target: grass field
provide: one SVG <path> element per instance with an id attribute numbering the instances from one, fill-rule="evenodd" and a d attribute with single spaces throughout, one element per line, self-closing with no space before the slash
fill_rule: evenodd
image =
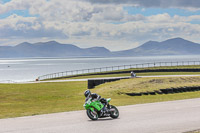
<path id="1" fill-rule="evenodd" d="M 66 83 L 51 83 L 29 84 L 0 84 L 0 118 L 16 117 L 21 116 L 33 115 L 50 113 L 77 110 L 83 109 L 83 105 L 84 101 L 83 93 L 87 87 L 87 83 L 85 82 L 68 82 Z"/>
<path id="2" fill-rule="evenodd" d="M 199 129 L 197 130 L 186 132 L 184 133 L 200 133 L 200 130 Z"/>
<path id="3" fill-rule="evenodd" d="M 27 84 L 0 84 L 0 118 L 4 118 L 34 115 L 68 111 L 79 110 L 83 109 L 84 99 L 83 93 L 87 88 L 87 82 L 60 82 L 56 83 L 49 83 Z M 160 88 L 177 86 L 188 85 L 199 85 L 200 77 L 189 77 L 185 78 L 176 79 L 170 78 L 138 78 L 122 80 L 114 82 L 104 84 L 96 87 L 95 89 L 91 90 L 93 93 L 97 93 L 106 98 L 112 97 L 111 104 L 118 106 L 121 105 L 128 105 L 135 104 L 156 102 L 174 100 L 182 99 L 195 98 L 200 97 L 200 92 L 190 92 L 177 94 L 159 95 L 146 96 L 136 97 L 131 97 L 120 93 L 125 92 L 135 92 L 140 91 L 143 89 L 148 90 Z"/>
<path id="4" fill-rule="evenodd" d="M 95 89 L 97 93 L 99 93 L 103 92 L 107 94 L 120 94 L 136 92 L 142 92 L 151 91 L 168 88 L 173 87 L 193 86 L 200 86 L 200 78 L 199 76 L 197 77 L 164 77 L 146 78 L 134 78 L 122 80 L 114 82 L 111 82 L 97 86 Z"/>
<path id="5" fill-rule="evenodd" d="M 175 78 L 140 78 L 126 79 L 114 82 L 112 82 L 104 84 L 98 86 L 93 90 L 92 91 L 99 94 L 104 96 L 105 97 L 110 97 L 114 98 L 113 103 L 117 105 L 126 105 L 142 103 L 146 103 L 157 102 L 175 100 L 181 99 L 196 98 L 200 97 L 200 91 L 194 92 L 181 93 L 173 94 L 153 95 L 143 96 L 133 97 L 125 95 L 124 93 L 133 92 L 142 92 L 160 89 L 163 89 L 171 87 L 189 86 L 193 86 L 196 85 L 200 86 L 200 77 L 188 77 L 180 78 L 182 77 L 177 78 L 173 77 Z"/>

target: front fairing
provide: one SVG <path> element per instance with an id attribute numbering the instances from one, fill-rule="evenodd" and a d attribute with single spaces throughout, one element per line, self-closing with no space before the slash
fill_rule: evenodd
<path id="1" fill-rule="evenodd" d="M 105 106 L 99 101 L 92 101 L 92 99 L 90 98 L 88 99 L 87 100 L 84 105 L 83 105 L 86 110 L 89 109 L 94 110 L 92 109 L 90 108 L 94 108 L 99 111 Z"/>
<path id="2" fill-rule="evenodd" d="M 94 101 L 96 102 L 92 102 L 91 105 L 93 107 L 99 111 L 105 106 L 99 101 Z"/>
<path id="3" fill-rule="evenodd" d="M 91 98 L 87 98 L 85 101 L 85 104 L 83 105 L 86 110 L 88 109 L 91 103 L 92 98 L 91 100 Z"/>

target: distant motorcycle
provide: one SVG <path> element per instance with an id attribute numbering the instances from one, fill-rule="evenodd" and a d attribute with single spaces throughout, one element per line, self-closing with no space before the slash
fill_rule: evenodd
<path id="1" fill-rule="evenodd" d="M 101 112 L 103 111 L 101 111 L 104 106 L 101 102 L 97 100 L 98 101 L 92 101 L 91 97 L 90 99 L 89 97 L 87 100 L 86 98 L 85 104 L 83 106 L 85 107 L 87 115 L 91 120 L 98 120 L 98 118 L 110 117 L 114 119 L 118 118 L 119 114 L 119 113 L 118 109 L 114 106 L 113 105 L 109 105 L 109 103 L 111 100 L 111 98 L 108 98 L 107 101 L 108 103 L 105 109 L 106 111 Z"/>

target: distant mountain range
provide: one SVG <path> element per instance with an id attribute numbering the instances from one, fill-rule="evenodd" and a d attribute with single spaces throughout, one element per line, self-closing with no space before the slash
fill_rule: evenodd
<path id="1" fill-rule="evenodd" d="M 33 44 L 26 42 L 20 44 L 13 47 L 9 46 L 1 46 L 0 49 L 0 58 L 4 58 L 23 57 L 73 57 L 92 56 L 111 56 L 111 52 L 107 49 L 103 47 L 97 47 L 87 48 L 83 49 L 71 44 L 61 44 L 55 41 L 52 41 L 48 42 L 41 42 Z"/>
<path id="2" fill-rule="evenodd" d="M 25 42 L 15 46 L 0 46 L 0 58 L 6 58 L 27 57 L 87 57 L 98 57 L 119 56 L 146 56 L 167 55 L 195 55 L 200 54 L 200 44 L 196 43 L 180 38 L 174 38 L 161 42 L 151 41 L 147 42 L 140 46 L 139 47 L 128 50 L 127 50 L 112 52 L 107 49 L 103 47 L 102 47 L 80 48 L 74 45 L 70 44 L 61 44 L 55 41 L 45 42 L 41 42 L 32 44 L 27 42 Z"/>
<path id="3" fill-rule="evenodd" d="M 161 42 L 151 41 L 147 42 L 140 46 L 139 47 L 128 50 L 118 51 L 119 52 L 114 52 L 114 54 L 125 56 L 138 56 L 136 55 L 143 56 L 147 56 L 152 55 L 150 56 L 163 55 L 195 55 L 200 54 L 200 44 L 196 43 L 180 38 L 174 38 Z"/>

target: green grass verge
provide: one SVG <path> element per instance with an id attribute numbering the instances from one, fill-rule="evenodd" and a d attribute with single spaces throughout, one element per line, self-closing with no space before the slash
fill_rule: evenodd
<path id="1" fill-rule="evenodd" d="M 120 80 L 115 82 L 111 82 L 104 84 L 100 85 L 96 87 L 97 91 L 97 92 L 101 93 L 102 91 L 107 94 L 117 94 L 126 93 L 137 92 L 141 92 L 152 91 L 162 89 L 173 87 L 193 86 L 200 86 L 200 76 L 196 76 L 198 77 L 164 77 L 146 78 L 135 78 Z"/>
<path id="2" fill-rule="evenodd" d="M 200 75 L 200 72 L 148 72 L 146 73 L 138 73 L 137 76 L 150 76 L 163 75 Z"/>
<path id="3" fill-rule="evenodd" d="M 200 96 L 200 91 L 183 93 L 157 95 L 139 96 L 134 97 L 128 96 L 124 93 L 142 92 L 151 91 L 155 90 L 168 88 L 172 87 L 191 86 L 196 86 L 196 85 L 200 86 L 200 77 L 172 77 L 168 78 L 137 78 L 120 80 L 120 81 L 106 83 L 98 86 L 93 90 L 92 91 L 101 95 L 105 97 L 109 97 L 114 98 L 112 102 L 116 105 L 126 105 L 142 103 L 146 103 L 157 102 L 175 100 L 185 99 L 194 98 L 199 98 Z"/>
<path id="4" fill-rule="evenodd" d="M 44 114 L 58 112 L 77 110 L 83 109 L 83 105 L 84 101 L 83 92 L 86 90 L 87 86 L 87 82 L 67 82 L 65 83 L 50 83 L 28 84 L 0 84 L 0 118 L 16 117 L 23 116 L 27 116 L 40 114 Z"/>
<path id="5" fill-rule="evenodd" d="M 156 67 L 142 68 L 135 68 L 120 70 L 112 71 L 112 72 L 127 71 L 131 71 L 134 70 L 132 71 L 137 70 L 147 70 L 152 69 L 150 70 L 164 69 L 199 69 L 200 67 L 200 65 L 186 65 L 188 66 L 184 65 L 186 66 L 162 66 Z"/>
<path id="6" fill-rule="evenodd" d="M 200 133 L 200 130 L 193 130 L 195 131 L 184 132 L 187 133 Z"/>
<path id="7" fill-rule="evenodd" d="M 4 118 L 34 115 L 52 113 L 57 112 L 61 112 L 77 110 L 82 110 L 85 98 L 84 98 L 83 94 L 87 87 L 87 82 L 59 82 L 57 83 L 49 83 L 27 84 L 0 84 L 0 118 Z M 200 77 L 188 77 L 186 78 L 180 78 L 179 80 L 172 78 L 137 78 L 107 83 L 99 86 L 92 90 L 93 93 L 97 93 L 106 98 L 112 97 L 111 104 L 118 106 L 145 103 L 159 102 L 163 101 L 176 100 L 183 99 L 196 98 L 200 97 L 200 92 L 191 92 L 176 94 L 161 95 L 149 96 L 133 97 L 118 93 L 121 92 L 128 92 L 141 91 L 141 89 L 147 89 L 143 91 L 159 88 L 169 87 L 173 87 L 175 85 L 179 86 L 186 85 L 199 85 Z M 182 84 L 184 80 L 186 84 Z"/>

